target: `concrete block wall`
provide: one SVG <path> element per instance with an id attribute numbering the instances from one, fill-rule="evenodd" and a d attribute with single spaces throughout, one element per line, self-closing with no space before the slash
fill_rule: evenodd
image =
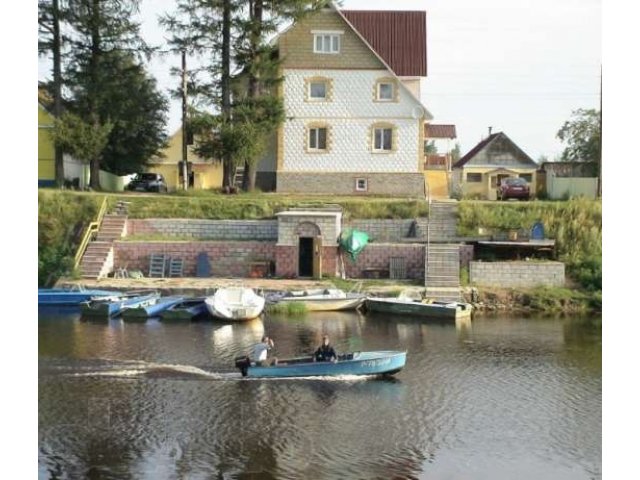
<path id="1" fill-rule="evenodd" d="M 323 246 L 337 246 L 337 239 L 340 233 L 341 217 L 341 213 L 333 213 L 322 216 L 318 214 L 314 215 L 286 215 L 291 212 L 287 212 L 278 215 L 277 235 L 278 245 L 298 246 L 300 236 L 314 236 L 319 233 L 322 237 Z"/>
<path id="2" fill-rule="evenodd" d="M 467 267 L 468 269 L 470 263 L 473 259 L 474 253 L 474 245 L 460 245 L 460 250 L 459 254 L 460 258 L 460 267 L 462 268 Z"/>
<path id="3" fill-rule="evenodd" d="M 364 278 L 366 269 L 371 268 L 389 270 L 391 257 L 404 257 L 407 278 L 412 279 L 424 279 L 425 251 L 425 246 L 422 244 L 403 244 L 382 243 L 378 244 L 369 244 L 360 254 L 354 263 L 347 254 L 344 256 L 344 260 L 347 276 L 351 278 Z"/>
<path id="4" fill-rule="evenodd" d="M 295 278 L 298 276 L 298 256 L 299 252 L 297 246 L 278 245 L 275 250 L 276 260 L 276 277 Z M 338 251 L 337 247 L 323 247 L 322 268 L 323 277 L 332 277 L 337 276 L 338 272 L 337 268 L 338 262 Z"/>
<path id="5" fill-rule="evenodd" d="M 132 235 L 147 235 L 156 234 L 168 236 L 191 237 L 198 239 L 223 240 L 268 240 L 275 241 L 278 237 L 278 227 L 277 220 L 217 220 L 195 219 L 127 219 L 127 234 Z"/>
<path id="6" fill-rule="evenodd" d="M 249 277 L 251 270 L 251 263 L 276 260 L 276 250 L 274 242 L 247 241 L 156 242 L 124 242 L 120 241 L 114 243 L 115 268 L 125 267 L 129 270 L 141 270 L 145 276 L 148 275 L 150 254 L 164 254 L 184 259 L 184 277 L 196 277 L 196 257 L 202 252 L 207 252 L 213 277 Z"/>
<path id="7" fill-rule="evenodd" d="M 416 197 L 425 198 L 425 181 L 422 173 L 387 173 L 359 172 L 329 173 L 280 171 L 277 175 L 277 192 L 282 193 L 330 194 L 365 196 L 368 194 L 389 195 L 407 197 Z M 356 181 L 359 177 L 367 179 L 368 191 L 364 192 L 356 191 Z"/>
<path id="8" fill-rule="evenodd" d="M 354 219 L 344 223 L 343 229 L 351 228 L 366 232 L 369 236 L 371 242 L 378 242 L 385 243 L 396 242 L 402 239 L 408 238 L 414 223 L 416 223 L 415 230 L 415 236 L 420 237 L 426 235 L 426 231 L 422 230 L 421 222 L 413 219 Z"/>
<path id="9" fill-rule="evenodd" d="M 553 286 L 563 287 L 565 283 L 565 265 L 561 262 L 532 262 L 520 261 L 486 262 L 470 261 L 470 284 L 481 286 L 518 287 Z"/>

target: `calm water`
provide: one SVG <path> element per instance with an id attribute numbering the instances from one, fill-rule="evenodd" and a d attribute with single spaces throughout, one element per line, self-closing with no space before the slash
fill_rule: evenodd
<path id="1" fill-rule="evenodd" d="M 418 320 L 338 313 L 310 314 L 302 319 L 272 317 L 241 325 L 205 323 L 183 324 L 102 322 L 84 323 L 75 315 L 41 315 L 39 321 L 39 478 L 44 479 L 234 479 L 341 479 L 582 479 L 601 478 L 601 335 L 600 320 L 488 318 L 461 325 L 430 323 Z M 242 354 L 265 333 L 273 336 L 280 357 L 309 352 L 320 342 L 322 333 L 329 333 L 337 350 L 407 349 L 407 367 L 392 379 L 369 378 L 244 380 L 231 368 L 234 356 Z"/>

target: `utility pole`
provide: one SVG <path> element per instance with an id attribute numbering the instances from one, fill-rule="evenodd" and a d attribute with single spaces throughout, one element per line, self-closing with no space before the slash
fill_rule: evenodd
<path id="1" fill-rule="evenodd" d="M 55 119 L 60 119 L 62 112 L 62 98 L 61 87 L 62 83 L 61 62 L 61 43 L 60 20 L 60 15 L 59 0 L 53 0 L 52 4 L 53 36 L 52 44 L 53 58 L 53 64 L 54 102 L 53 111 Z M 54 151 L 55 179 L 58 189 L 64 185 L 64 166 L 63 151 L 57 144 Z"/>
<path id="2" fill-rule="evenodd" d="M 186 60 L 186 50 L 182 48 L 182 161 L 183 189 L 187 191 L 189 183 L 187 161 L 188 154 L 187 149 L 187 83 Z"/>
<path id="3" fill-rule="evenodd" d="M 602 144 L 603 140 L 602 131 L 602 66 L 601 64 L 600 87 L 600 110 L 599 114 L 600 118 L 600 150 L 599 169 L 598 184 L 597 193 L 599 198 L 603 197 L 602 196 Z"/>

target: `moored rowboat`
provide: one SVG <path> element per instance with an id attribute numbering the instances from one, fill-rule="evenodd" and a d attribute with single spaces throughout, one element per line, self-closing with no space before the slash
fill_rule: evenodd
<path id="1" fill-rule="evenodd" d="M 355 310 L 363 304 L 366 298 L 365 294 L 353 293 L 347 293 L 339 289 L 321 289 L 317 290 L 310 290 L 298 292 L 292 292 L 284 296 L 277 298 L 276 303 L 295 303 L 304 304 L 307 311 L 334 311 Z"/>
<path id="2" fill-rule="evenodd" d="M 365 305 L 368 311 L 381 313 L 396 314 L 405 314 L 430 318 L 435 319 L 456 320 L 470 318 L 472 310 L 472 305 L 460 302 L 421 301 L 403 297 L 395 298 L 372 298 L 367 298 Z"/>
<path id="3" fill-rule="evenodd" d="M 69 288 L 38 289 L 38 306 L 47 306 L 51 305 L 66 306 L 77 305 L 95 298 L 115 296 L 120 292 L 94 289 L 85 289 L 81 287 L 73 287 Z"/>
<path id="4" fill-rule="evenodd" d="M 247 366 L 246 357 L 236 358 L 236 367 L 240 369 L 243 376 L 254 377 L 298 377 L 321 376 L 360 375 L 391 375 L 397 373 L 405 366 L 407 351 L 371 351 L 369 352 L 358 352 L 339 355 L 337 362 L 320 362 L 314 361 L 312 356 L 278 360 L 277 365 L 267 366 L 259 366 L 253 363 Z"/>
<path id="5" fill-rule="evenodd" d="M 183 301 L 185 297 L 162 297 L 164 298 L 159 298 L 154 302 L 146 305 L 142 304 L 137 306 L 125 308 L 122 312 L 122 318 L 125 320 L 130 320 L 145 319 L 159 315 L 164 311 L 173 306 Z"/>
<path id="6" fill-rule="evenodd" d="M 82 304 L 81 311 L 83 316 L 108 318 L 120 314 L 124 308 L 132 308 L 154 304 L 160 296 L 157 292 L 143 295 L 127 294 L 121 296 L 111 297 L 107 297 L 103 299 L 93 300 Z"/>
<path id="7" fill-rule="evenodd" d="M 204 302 L 206 298 L 202 297 L 197 298 L 192 298 L 186 299 L 172 306 L 160 313 L 160 317 L 162 321 L 190 321 L 207 314 L 207 308 Z"/>

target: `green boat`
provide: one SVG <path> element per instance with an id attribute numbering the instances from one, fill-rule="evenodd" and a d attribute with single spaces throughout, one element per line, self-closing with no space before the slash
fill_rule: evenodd
<path id="1" fill-rule="evenodd" d="M 367 310 L 371 312 L 393 314 L 402 314 L 442 320 L 453 320 L 470 319 L 473 308 L 471 304 L 460 302 L 444 302 L 428 300 L 416 300 L 404 297 L 394 298 L 371 297 L 366 300 L 365 305 Z"/>

